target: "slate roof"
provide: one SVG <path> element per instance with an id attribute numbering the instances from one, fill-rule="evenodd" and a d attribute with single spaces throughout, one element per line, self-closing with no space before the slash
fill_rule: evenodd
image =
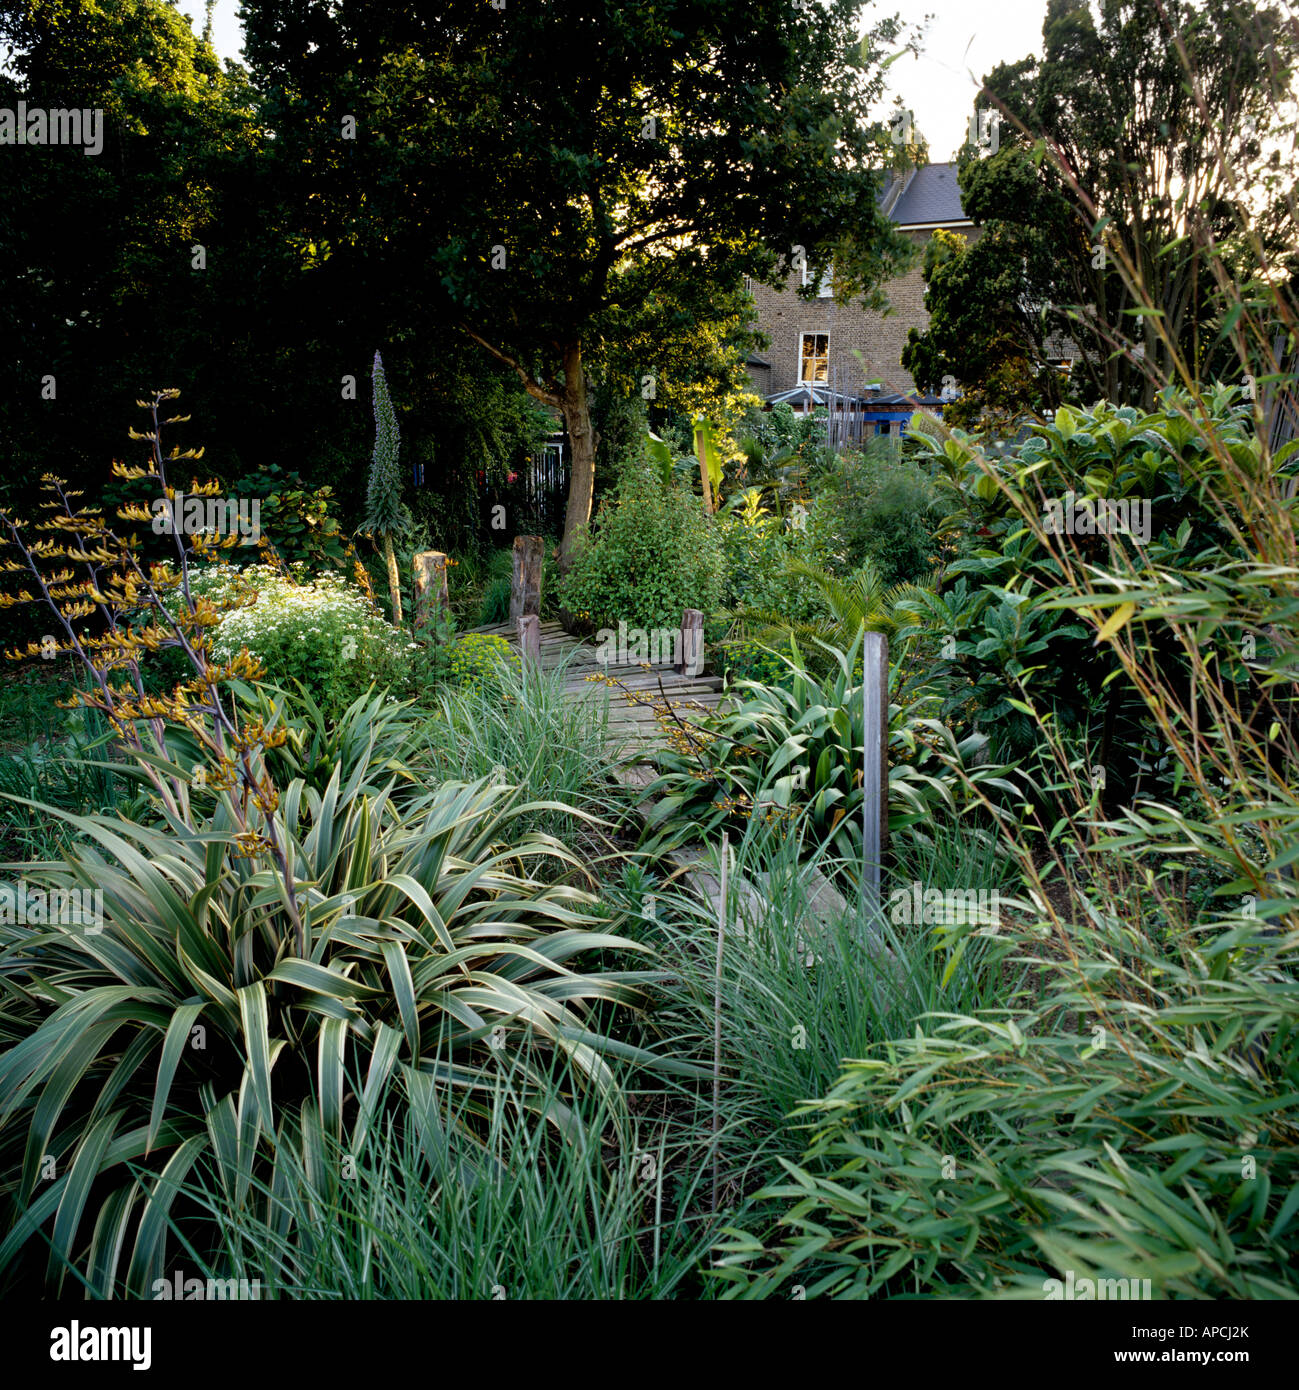
<path id="1" fill-rule="evenodd" d="M 915 170 L 909 175 L 900 192 L 895 194 L 895 184 L 886 191 L 884 201 L 892 219 L 901 226 L 966 223 L 970 221 L 962 207 L 955 163 L 932 163 Z"/>

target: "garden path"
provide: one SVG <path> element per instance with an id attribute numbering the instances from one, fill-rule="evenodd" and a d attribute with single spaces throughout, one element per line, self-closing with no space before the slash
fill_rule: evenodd
<path id="1" fill-rule="evenodd" d="M 557 621 L 540 623 L 540 662 L 544 671 L 565 665 L 565 697 L 572 701 L 608 699 L 610 735 L 620 744 L 666 743 L 679 722 L 694 722 L 723 702 L 722 680 L 715 676 L 686 676 L 675 673 L 670 662 L 601 665 L 597 660 L 597 647 L 567 633 Z M 477 633 L 503 637 L 518 646 L 516 624 L 509 622 L 471 629 Z"/>

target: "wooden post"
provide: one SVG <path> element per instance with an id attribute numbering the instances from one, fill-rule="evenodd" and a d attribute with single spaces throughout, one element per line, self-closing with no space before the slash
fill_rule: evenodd
<path id="1" fill-rule="evenodd" d="M 534 614 L 526 614 L 516 619 L 519 646 L 522 660 L 525 666 L 530 663 L 533 667 L 540 667 L 540 630 L 539 617 Z"/>
<path id="2" fill-rule="evenodd" d="M 544 539 L 538 536 L 517 536 L 513 543 L 513 572 L 509 615 L 512 621 L 530 614 L 539 614 L 544 550 Z"/>
<path id="3" fill-rule="evenodd" d="M 435 609 L 443 616 L 449 615 L 449 603 L 447 583 L 447 556 L 444 552 L 429 551 L 415 554 L 412 561 L 414 574 L 415 606 L 413 629 L 417 631 L 430 626 L 438 615 Z"/>
<path id="4" fill-rule="evenodd" d="M 689 677 L 701 675 L 704 664 L 703 614 L 700 610 L 688 608 L 683 611 L 680 635 L 680 661 L 674 664 L 674 670 Z"/>
<path id="5" fill-rule="evenodd" d="M 725 928 L 727 916 L 729 854 L 729 834 L 724 832 L 722 838 L 720 873 L 720 890 L 718 904 L 718 930 L 714 991 L 713 1116 L 712 1210 L 716 1213 L 718 1200 L 721 1051 L 721 1002 Z"/>
<path id="6" fill-rule="evenodd" d="M 863 662 L 864 763 L 863 772 L 863 825 L 864 847 L 863 892 L 868 912 L 877 916 L 881 905 L 881 856 L 887 833 L 887 755 L 888 733 L 888 641 L 882 634 L 868 633 L 864 635 Z"/>

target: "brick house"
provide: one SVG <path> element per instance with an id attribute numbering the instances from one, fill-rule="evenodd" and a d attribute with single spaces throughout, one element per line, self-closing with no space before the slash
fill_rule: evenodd
<path id="1" fill-rule="evenodd" d="M 909 403 L 932 404 L 932 398 L 915 398 L 915 383 L 899 363 L 910 329 L 928 324 L 920 265 L 885 286 L 892 311 L 884 315 L 833 300 L 829 275 L 821 277 L 816 298 L 803 301 L 792 292 L 800 282 L 800 272 L 792 273 L 785 291 L 757 284 L 748 286 L 755 302 L 757 323 L 770 339 L 769 349 L 751 355 L 747 364 L 755 391 L 765 399 L 785 399 L 799 411 L 813 398 L 818 405 L 832 402 L 851 413 L 891 421 L 910 416 Z M 962 208 L 955 163 L 931 163 L 891 177 L 881 198 L 884 209 L 908 238 L 921 248 L 940 227 L 974 239 L 979 233 Z M 815 269 L 804 272 L 811 284 L 818 277 Z M 890 410 L 870 410 L 871 401 Z"/>

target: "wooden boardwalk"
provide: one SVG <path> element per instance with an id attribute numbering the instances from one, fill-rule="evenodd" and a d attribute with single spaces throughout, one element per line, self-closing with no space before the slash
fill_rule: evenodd
<path id="1" fill-rule="evenodd" d="M 638 747 L 664 742 L 677 721 L 693 724 L 724 701 L 721 677 L 705 675 L 690 677 L 676 673 L 669 662 L 601 665 L 597 659 L 597 648 L 568 634 L 557 621 L 540 623 L 540 660 L 543 671 L 565 667 L 565 697 L 574 701 L 607 701 L 610 734 L 617 745 Z M 511 622 L 475 628 L 471 631 L 503 638 L 518 646 L 516 624 Z"/>

